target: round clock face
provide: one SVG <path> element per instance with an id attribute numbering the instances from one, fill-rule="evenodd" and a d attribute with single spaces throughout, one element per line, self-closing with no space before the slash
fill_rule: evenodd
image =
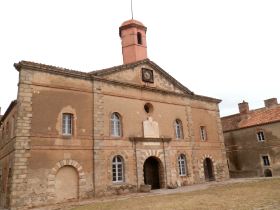
<path id="1" fill-rule="evenodd" d="M 150 72 L 149 71 L 145 71 L 144 73 L 144 77 L 146 80 L 150 80 L 152 76 Z"/>

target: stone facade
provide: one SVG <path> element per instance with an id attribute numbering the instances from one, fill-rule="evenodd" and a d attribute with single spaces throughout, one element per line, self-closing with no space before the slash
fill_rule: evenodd
<path id="1" fill-rule="evenodd" d="M 265 107 L 250 111 L 248 102 L 243 102 L 239 104 L 240 113 L 222 118 L 222 122 L 224 130 L 225 143 L 229 168 L 230 176 L 234 178 L 237 177 L 248 177 L 271 176 L 280 176 L 280 150 L 279 146 L 280 138 L 280 107 L 276 99 L 274 98 L 265 101 Z"/>
<path id="2" fill-rule="evenodd" d="M 182 85 L 153 62 L 148 59 L 141 60 L 146 53 L 141 53 L 140 59 L 130 63 L 108 69 L 86 73 L 25 61 L 14 64 L 20 75 L 17 101 L 9 108 L 1 120 L 1 154 L 0 158 L 1 170 L 1 207 L 13 209 L 20 209 L 56 203 L 74 199 L 80 199 L 140 191 L 140 186 L 151 184 L 151 188 L 171 188 L 206 182 L 211 175 L 211 180 L 223 180 L 229 177 L 218 105 L 220 100 L 195 94 Z M 71 116 L 71 132 L 65 135 L 65 121 L 64 114 Z M 12 126 L 11 119 L 14 119 L 15 135 L 9 137 L 5 136 L 7 128 Z M 125 30 L 130 27 L 137 27 L 138 22 L 132 21 L 132 25 L 122 25 L 121 30 Z M 207 138 L 202 139 L 201 127 L 206 129 Z M 143 69 L 148 69 L 153 75 L 143 75 Z M 112 116 L 116 115 L 118 120 L 115 125 Z M 141 40 L 146 43 L 144 35 Z"/>

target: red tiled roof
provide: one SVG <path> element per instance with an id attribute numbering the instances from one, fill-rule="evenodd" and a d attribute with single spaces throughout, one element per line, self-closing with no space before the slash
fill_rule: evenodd
<path id="1" fill-rule="evenodd" d="M 275 122 L 280 121 L 280 105 L 277 105 L 279 106 L 268 108 L 260 108 L 262 109 L 253 110 L 246 114 L 237 114 L 224 117 L 221 118 L 223 129 L 224 132 L 234 130 L 250 127 L 255 126 L 272 123 Z"/>

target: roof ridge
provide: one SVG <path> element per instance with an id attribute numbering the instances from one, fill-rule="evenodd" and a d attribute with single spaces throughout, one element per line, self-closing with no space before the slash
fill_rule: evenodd
<path id="1" fill-rule="evenodd" d="M 226 116 L 221 118 L 224 132 L 235 130 L 242 129 L 250 127 L 258 126 L 271 123 L 278 122 L 280 121 L 280 107 L 278 104 L 277 106 L 271 107 L 264 107 L 252 110 L 245 114 L 240 114 L 240 113 L 233 115 Z"/>

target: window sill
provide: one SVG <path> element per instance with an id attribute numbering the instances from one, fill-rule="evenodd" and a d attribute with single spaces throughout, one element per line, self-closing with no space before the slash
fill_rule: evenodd
<path id="1" fill-rule="evenodd" d="M 62 135 L 62 138 L 65 139 L 72 139 L 73 136 L 71 135 L 67 135 L 66 134 Z"/>
<path id="2" fill-rule="evenodd" d="M 124 137 L 122 136 L 110 136 L 109 138 L 113 140 L 124 140 Z"/>
<path id="3" fill-rule="evenodd" d="M 123 181 L 113 181 L 113 183 L 112 181 L 113 185 L 122 185 L 126 183 Z"/>

